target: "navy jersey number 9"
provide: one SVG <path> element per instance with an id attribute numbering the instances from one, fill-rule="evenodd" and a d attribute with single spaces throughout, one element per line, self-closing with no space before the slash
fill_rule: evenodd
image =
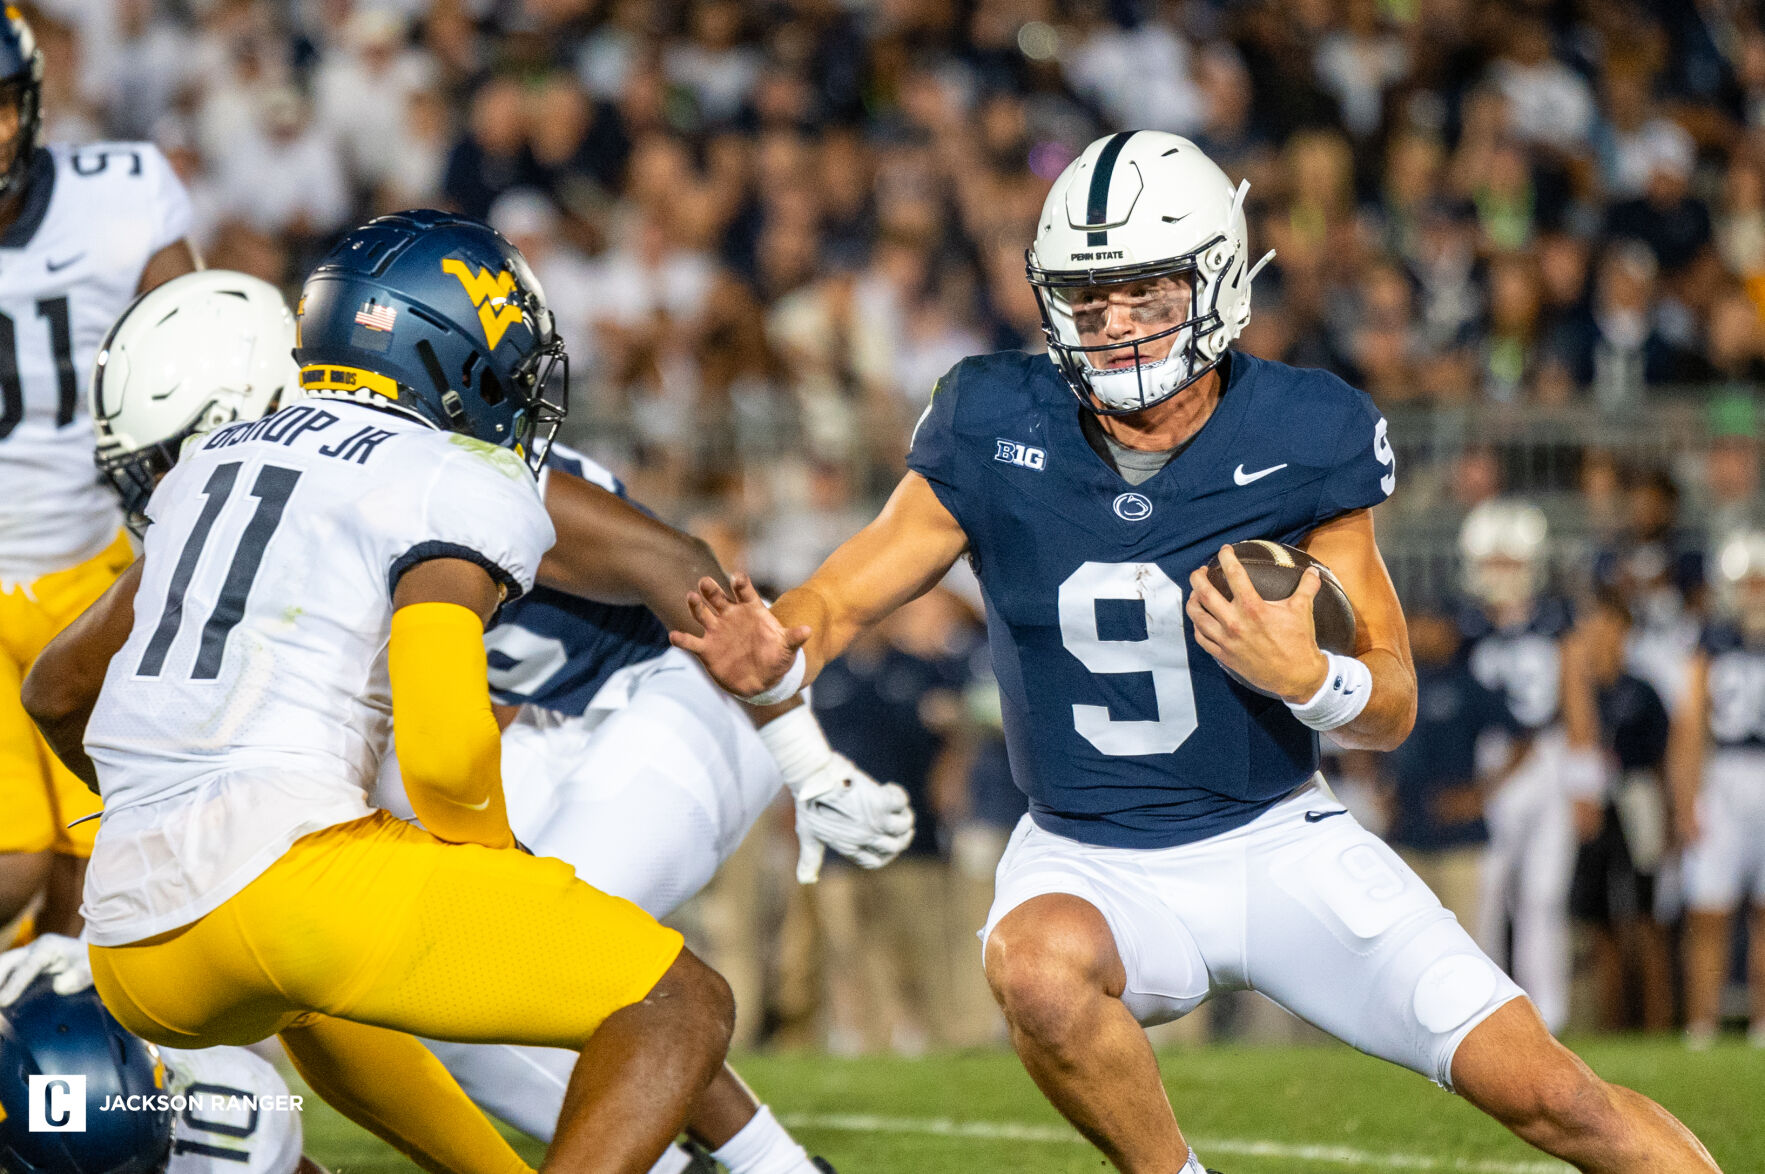
<path id="1" fill-rule="evenodd" d="M 1196 705 L 1185 640 L 1182 588 L 1160 567 L 1152 562 L 1113 563 L 1085 562 L 1059 587 L 1058 606 L 1063 646 L 1093 674 L 1150 674 L 1158 716 L 1144 720 L 1113 719 L 1106 705 L 1073 704 L 1072 712 L 1075 730 L 1104 755 L 1119 756 L 1166 754 L 1176 751 L 1197 729 Z M 1099 634 L 1097 605 L 1100 600 L 1139 601 L 1144 607 L 1145 636 L 1138 639 L 1105 639 Z"/>

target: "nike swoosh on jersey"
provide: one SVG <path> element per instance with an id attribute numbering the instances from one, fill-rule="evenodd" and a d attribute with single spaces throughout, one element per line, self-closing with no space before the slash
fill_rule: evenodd
<path id="1" fill-rule="evenodd" d="M 1334 816 L 1348 814 L 1347 809 L 1336 809 L 1325 811 L 1307 811 L 1304 816 L 1305 821 L 1309 823 L 1315 823 Z"/>
<path id="2" fill-rule="evenodd" d="M 46 269 L 51 273 L 57 272 L 70 266 L 82 259 L 86 253 L 82 252 L 58 263 L 54 259 L 45 258 Z"/>
<path id="3" fill-rule="evenodd" d="M 1238 465 L 1233 474 L 1235 483 L 1239 486 L 1245 486 L 1261 478 L 1285 468 L 1289 466 L 1285 462 L 1249 474 L 1245 472 L 1242 464 Z"/>

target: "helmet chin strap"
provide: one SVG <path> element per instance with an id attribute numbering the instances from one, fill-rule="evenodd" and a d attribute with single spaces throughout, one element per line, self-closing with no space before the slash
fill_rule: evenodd
<path id="1" fill-rule="evenodd" d="M 1120 408 L 1098 406 L 1099 400 L 1095 390 L 1090 391 L 1092 402 L 1083 405 L 1095 415 L 1118 417 L 1134 414 L 1171 402 L 1196 385 L 1208 374 L 1216 369 L 1223 358 L 1223 353 L 1221 358 L 1203 364 L 1200 368 L 1189 373 L 1168 393 L 1148 403 Z"/>

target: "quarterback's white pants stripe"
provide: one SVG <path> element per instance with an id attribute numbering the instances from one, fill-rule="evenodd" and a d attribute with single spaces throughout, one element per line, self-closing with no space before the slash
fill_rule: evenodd
<path id="1" fill-rule="evenodd" d="M 1435 1158 L 1429 1155 L 1365 1150 L 1337 1145 L 1293 1143 L 1263 1139 L 1191 1137 L 1192 1148 L 1207 1161 L 1215 1155 L 1266 1158 L 1375 1169 L 1429 1171 L 1456 1174 L 1567 1174 L 1571 1167 L 1549 1160 L 1518 1161 Z M 905 1118 L 852 1114 L 821 1114 L 799 1113 L 782 1115 L 779 1120 L 789 1129 L 820 1129 L 843 1132 L 925 1135 L 970 1139 L 1089 1144 L 1068 1126 L 986 1121 L 958 1121 L 947 1118 Z"/>

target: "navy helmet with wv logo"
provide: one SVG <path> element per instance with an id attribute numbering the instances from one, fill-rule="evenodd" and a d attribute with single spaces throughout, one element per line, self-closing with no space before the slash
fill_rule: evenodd
<path id="1" fill-rule="evenodd" d="M 347 400 L 408 415 L 438 428 L 514 449 L 537 471 L 567 408 L 567 360 L 542 291 L 524 257 L 508 240 L 477 220 L 445 212 L 417 210 L 380 217 L 344 236 L 307 279 L 297 310 L 296 357 L 304 395 Z"/>
<path id="2" fill-rule="evenodd" d="M 9 1174 L 156 1174 L 166 1168 L 172 1145 L 173 1120 L 171 1108 L 105 1109 L 116 1097 L 156 1097 L 167 1093 L 164 1066 L 151 1046 L 123 1029 L 104 1007 L 94 989 L 61 996 L 52 989 L 49 976 L 41 976 L 10 1006 L 0 1011 L 0 1169 Z"/>
<path id="3" fill-rule="evenodd" d="M 11 142 L 12 152 L 0 174 L 0 196 L 13 195 L 23 187 L 41 137 L 44 60 L 31 29 L 16 6 L 6 5 L 0 17 L 0 104 L 16 108 L 17 126 Z"/>

